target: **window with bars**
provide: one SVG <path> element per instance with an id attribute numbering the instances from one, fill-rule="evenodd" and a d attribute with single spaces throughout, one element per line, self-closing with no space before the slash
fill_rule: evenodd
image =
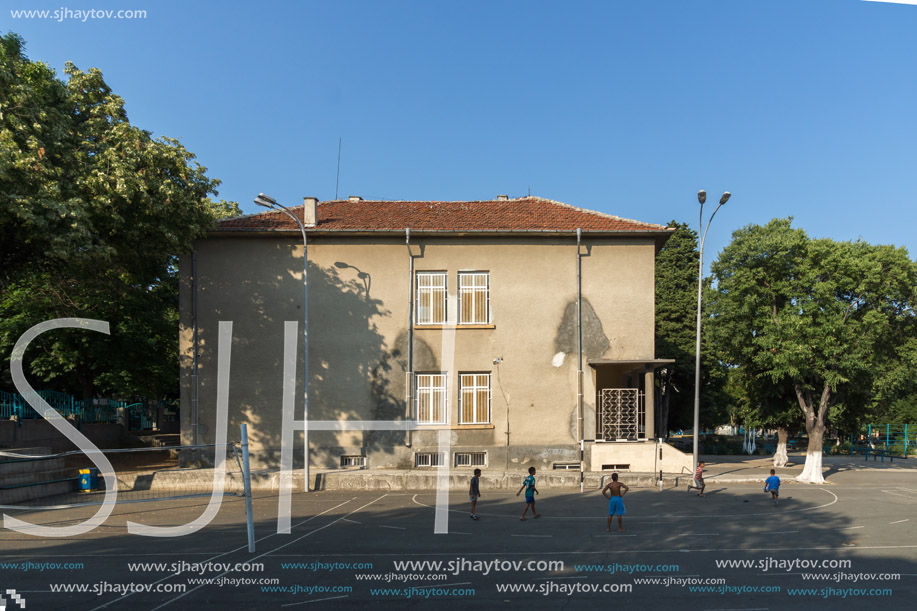
<path id="1" fill-rule="evenodd" d="M 442 373 L 419 373 L 415 375 L 416 383 L 415 393 L 416 401 L 416 419 L 419 424 L 447 424 L 447 388 L 446 375 Z"/>
<path id="2" fill-rule="evenodd" d="M 340 458 L 340 467 L 366 467 L 366 457 L 362 455 L 341 455 Z"/>
<path id="3" fill-rule="evenodd" d="M 459 375 L 460 383 L 459 401 L 460 405 L 460 424 L 486 424 L 490 422 L 490 374 L 484 373 L 464 373 Z"/>
<path id="4" fill-rule="evenodd" d="M 454 455 L 456 467 L 481 467 L 486 466 L 486 452 L 456 452 Z"/>
<path id="5" fill-rule="evenodd" d="M 444 453 L 440 452 L 425 452 L 423 453 L 415 453 L 415 467 L 440 467 L 445 466 Z"/>
<path id="6" fill-rule="evenodd" d="M 416 272 L 416 324 L 446 324 L 446 272 Z"/>
<path id="7" fill-rule="evenodd" d="M 460 272 L 458 276 L 459 298 L 459 324 L 490 324 L 489 300 L 489 272 Z"/>

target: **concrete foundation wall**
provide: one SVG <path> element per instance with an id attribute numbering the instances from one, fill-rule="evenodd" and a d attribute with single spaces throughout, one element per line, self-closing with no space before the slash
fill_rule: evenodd
<path id="1" fill-rule="evenodd" d="M 642 442 L 598 443 L 591 446 L 591 470 L 596 471 L 602 470 L 603 465 L 629 465 L 627 471 L 655 473 L 661 470 L 669 474 L 692 473 L 693 456 L 682 452 L 666 443 L 662 444 L 662 459 L 659 460 L 659 443 L 650 441 Z"/>
<path id="2" fill-rule="evenodd" d="M 9 449 L 38 446 L 48 448 L 50 453 L 56 453 L 78 449 L 74 444 L 44 419 L 26 419 L 20 424 L 14 421 L 0 421 L 0 448 Z M 100 449 L 117 448 L 121 447 L 127 435 L 120 424 L 83 424 L 77 429 Z"/>

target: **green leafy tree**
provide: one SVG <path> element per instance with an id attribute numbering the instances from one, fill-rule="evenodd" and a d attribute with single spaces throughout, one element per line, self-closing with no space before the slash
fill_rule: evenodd
<path id="1" fill-rule="evenodd" d="M 803 230 L 791 228 L 791 219 L 775 219 L 764 226 L 751 225 L 734 233 L 732 241 L 711 268 L 718 287 L 711 304 L 716 338 L 722 352 L 732 365 L 745 367 L 759 391 L 776 398 L 768 412 L 774 415 L 784 410 L 789 387 L 801 413 L 809 439 L 806 462 L 800 482 L 823 483 L 821 463 L 824 436 L 830 410 L 839 403 L 852 413 L 868 413 L 875 399 L 877 372 L 885 371 L 907 341 L 907 333 L 913 323 L 917 267 L 903 248 L 809 238 Z"/>
<path id="2" fill-rule="evenodd" d="M 656 389 L 654 394 L 657 434 L 665 436 L 670 428 L 693 428 L 696 334 L 697 290 L 699 257 L 697 233 L 687 225 L 673 220 L 668 226 L 677 228 L 656 256 L 655 319 L 655 354 L 660 358 L 673 358 L 675 363 L 660 369 L 655 377 Z M 716 358 L 708 341 L 704 338 L 701 351 L 702 371 L 701 386 L 702 426 L 718 425 L 726 416 L 724 397 L 721 392 L 726 372 Z"/>
<path id="3" fill-rule="evenodd" d="M 676 362 L 657 371 L 655 378 L 656 388 L 654 395 L 657 433 L 664 437 L 669 429 L 670 414 L 674 414 L 672 424 L 679 428 L 684 418 L 679 416 L 690 414 L 693 407 L 694 361 L 697 276 L 698 265 L 697 234 L 687 225 L 673 220 L 668 226 L 677 228 L 656 256 L 655 315 L 655 354 L 661 358 L 672 358 Z"/>
<path id="4" fill-rule="evenodd" d="M 90 317 L 110 322 L 111 337 L 65 329 L 36 339 L 27 356 L 31 374 L 58 389 L 90 396 L 99 389 L 109 393 L 164 396 L 177 386 L 177 288 L 175 255 L 192 249 L 192 242 L 221 217 L 240 213 L 236 203 L 210 200 L 220 182 L 206 177 L 206 171 L 176 139 L 157 138 L 129 122 L 122 99 L 111 91 L 96 68 L 84 72 L 67 63 L 65 83 L 47 65 L 27 59 L 18 35 L 0 36 L 0 228 L 5 236 L 0 251 L 0 347 L 5 355 L 25 330 L 41 321 L 63 317 Z"/>
<path id="5" fill-rule="evenodd" d="M 788 461 L 787 444 L 789 434 L 798 432 L 802 427 L 802 421 L 792 385 L 785 381 L 775 382 L 765 373 L 756 372 L 745 367 L 737 367 L 732 370 L 736 386 L 740 388 L 743 399 L 742 419 L 751 426 L 777 430 L 777 441 L 773 461 L 775 467 L 785 467 Z"/>

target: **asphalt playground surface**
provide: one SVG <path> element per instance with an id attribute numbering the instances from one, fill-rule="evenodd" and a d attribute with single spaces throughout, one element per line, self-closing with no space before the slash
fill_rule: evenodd
<path id="1" fill-rule="evenodd" d="M 153 538 L 127 534 L 126 520 L 161 526 L 184 524 L 202 514 L 208 498 L 119 504 L 104 525 L 76 538 L 43 538 L 0 529 L 0 590 L 8 610 L 21 608 L 7 591 L 14 590 L 28 610 L 289 609 L 603 609 L 619 604 L 641 609 L 734 610 L 914 608 L 917 596 L 917 460 L 885 465 L 841 460 L 828 471 L 828 485 L 814 486 L 791 483 L 786 472 L 777 507 L 758 483 L 742 481 L 743 472 L 762 468 L 755 462 L 712 463 L 704 499 L 682 487 L 663 490 L 636 487 L 625 496 L 624 532 L 606 532 L 607 503 L 597 490 L 544 490 L 536 497 L 539 519 L 518 520 L 524 504 L 513 492 L 482 490 L 477 521 L 470 520 L 466 493 L 450 492 L 448 534 L 434 534 L 436 491 L 378 492 L 327 491 L 293 495 L 292 534 L 276 534 L 277 496 L 266 492 L 254 493 L 256 552 L 248 553 L 243 498 L 227 496 L 217 517 L 203 530 L 177 538 Z M 64 510 L 2 512 L 34 523 L 53 527 L 76 523 L 95 513 L 96 506 Z"/>

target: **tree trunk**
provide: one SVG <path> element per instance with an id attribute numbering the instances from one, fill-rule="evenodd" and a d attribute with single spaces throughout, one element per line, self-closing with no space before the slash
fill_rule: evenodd
<path id="1" fill-rule="evenodd" d="M 806 460 L 804 469 L 801 475 L 797 477 L 797 481 L 805 483 L 821 484 L 825 482 L 822 472 L 822 458 L 824 434 L 826 426 L 816 423 L 811 428 L 807 426 L 808 436 L 809 437 Z"/>
<path id="2" fill-rule="evenodd" d="M 805 465 L 802 474 L 795 479 L 799 482 L 806 483 L 821 484 L 825 482 L 822 472 L 822 459 L 824 434 L 826 429 L 826 418 L 829 407 L 830 391 L 830 386 L 825 384 L 818 402 L 817 411 L 813 402 L 812 393 L 808 389 L 803 390 L 799 384 L 794 384 L 799 404 L 805 416 L 806 428 L 809 438 Z"/>
<path id="3" fill-rule="evenodd" d="M 785 467 L 788 461 L 787 450 L 787 441 L 788 433 L 786 429 L 782 427 L 777 428 L 778 441 L 776 450 L 773 461 L 774 467 L 777 468 Z"/>
<path id="4" fill-rule="evenodd" d="M 664 439 L 668 437 L 668 431 L 667 424 L 669 412 L 670 399 L 672 390 L 670 382 L 672 376 L 669 371 L 663 370 L 660 382 L 656 388 L 654 395 L 655 421 L 655 437 Z"/>
<path id="5" fill-rule="evenodd" d="M 91 400 L 94 396 L 94 387 L 93 378 L 91 374 L 88 370 L 81 368 L 78 374 L 78 382 L 80 386 L 82 397 L 85 400 Z"/>

